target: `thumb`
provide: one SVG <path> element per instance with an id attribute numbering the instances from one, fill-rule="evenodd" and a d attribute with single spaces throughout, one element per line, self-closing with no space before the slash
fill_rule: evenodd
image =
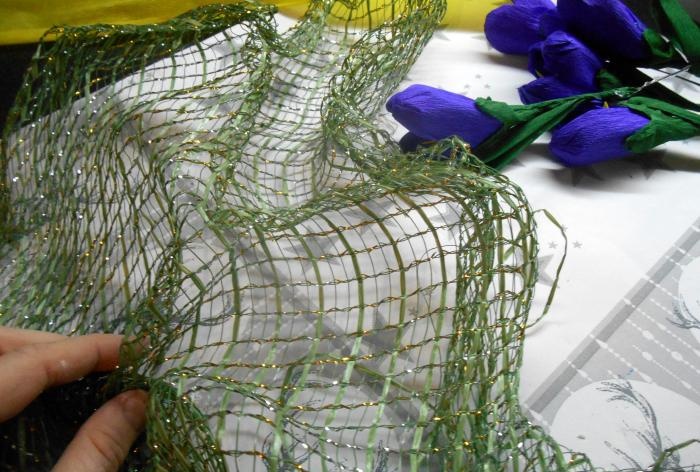
<path id="1" fill-rule="evenodd" d="M 144 427 L 147 396 L 146 392 L 139 390 L 134 390 L 120 394 L 106 403 L 95 412 L 80 429 L 55 466 L 52 472 L 116 472 L 124 461 L 133 443 Z"/>

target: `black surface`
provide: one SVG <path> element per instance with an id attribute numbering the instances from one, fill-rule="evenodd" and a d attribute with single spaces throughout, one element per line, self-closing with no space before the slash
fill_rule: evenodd
<path id="1" fill-rule="evenodd" d="M 0 47 L 0 129 L 4 126 L 7 114 L 21 85 L 24 74 L 37 47 L 36 43 L 23 45 L 4 46 Z"/>
<path id="2" fill-rule="evenodd" d="M 654 29 L 658 29 L 658 24 L 655 18 L 653 17 L 651 8 L 652 0 L 623 0 L 633 12 L 648 26 Z"/>
<path id="3" fill-rule="evenodd" d="M 107 383 L 108 374 L 92 374 L 78 381 L 47 390 L 29 405 L 20 415 L 0 424 L 0 472 L 41 472 L 50 470 L 85 421 L 107 400 L 112 397 L 120 390 L 118 386 L 110 388 Z M 137 472 L 143 469 L 148 460 L 149 455 L 145 433 L 138 438 L 120 472 Z"/>

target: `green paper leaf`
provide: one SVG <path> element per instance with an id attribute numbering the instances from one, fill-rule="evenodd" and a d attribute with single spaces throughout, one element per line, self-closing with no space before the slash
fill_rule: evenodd
<path id="1" fill-rule="evenodd" d="M 624 105 L 647 116 L 651 119 L 650 123 L 626 140 L 626 145 L 630 151 L 637 153 L 646 152 L 659 145 L 669 141 L 688 139 L 700 134 L 700 115 L 662 101 L 644 97 L 634 97 L 624 102 Z"/>

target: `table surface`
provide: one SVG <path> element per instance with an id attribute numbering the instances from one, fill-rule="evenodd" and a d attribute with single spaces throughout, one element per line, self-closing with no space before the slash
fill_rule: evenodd
<path id="1" fill-rule="evenodd" d="M 575 169 L 563 167 L 549 156 L 545 136 L 532 145 L 503 172 L 524 190 L 533 208 L 550 210 L 564 228 L 568 244 L 558 228 L 543 217 L 539 222 L 540 275 L 531 318 L 537 318 L 553 286 L 556 268 L 566 249 L 568 253 L 550 314 L 530 330 L 525 342 L 525 358 L 521 373 L 521 402 L 532 420 L 544 426 L 566 447 L 589 454 L 595 466 L 607 469 L 643 469 L 664 449 L 700 435 L 700 257 L 700 212 L 696 204 L 700 196 L 700 139 L 668 144 L 646 155 Z M 526 69 L 526 58 L 504 56 L 490 48 L 482 32 L 437 31 L 401 87 L 418 82 L 475 97 L 487 97 L 518 104 L 517 87 L 533 79 Z M 690 446 L 673 455 L 666 464 L 690 470 L 700 462 L 700 447 Z M 385 115 L 382 120 L 398 140 L 405 131 Z"/>
<path id="2" fill-rule="evenodd" d="M 539 222 L 540 272 L 533 318 L 540 312 L 554 281 L 555 269 L 567 246 L 568 252 L 551 313 L 528 332 L 521 376 L 521 402 L 532 419 L 546 427 L 562 445 L 587 453 L 598 468 L 636 470 L 650 465 L 663 449 L 700 435 L 700 258 L 700 212 L 696 203 L 700 196 L 700 139 L 671 143 L 642 156 L 580 168 L 564 168 L 549 155 L 546 135 L 526 151 L 503 172 L 524 189 L 534 209 L 548 209 L 565 229 L 568 246 L 558 229 L 544 218 Z M 524 57 L 507 57 L 490 48 L 483 33 L 440 31 L 434 36 L 403 84 L 421 83 L 468 95 L 518 103 L 517 87 L 531 80 Z M 674 455 L 666 464 L 691 469 L 700 462 L 700 447 L 691 446 Z M 394 135 L 399 138 L 404 131 L 398 124 Z"/>

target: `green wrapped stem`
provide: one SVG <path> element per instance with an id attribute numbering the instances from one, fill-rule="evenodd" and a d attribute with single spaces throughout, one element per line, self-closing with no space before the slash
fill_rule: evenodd
<path id="1" fill-rule="evenodd" d="M 690 63 L 695 64 L 696 70 L 700 61 L 700 27 L 680 4 L 677 0 L 656 0 L 654 6 L 658 16 L 662 17 L 671 27 L 673 40 L 677 42 Z"/>
<path id="2" fill-rule="evenodd" d="M 629 86 L 595 93 L 584 94 L 560 99 L 545 101 L 528 105 L 510 105 L 488 99 L 480 98 L 476 100 L 477 106 L 483 111 L 496 118 L 503 123 L 502 127 L 474 150 L 475 154 L 487 164 L 496 169 L 501 169 L 514 159 L 518 154 L 540 136 L 562 122 L 575 110 L 581 105 L 591 100 L 620 100 L 635 94 L 638 90 Z"/>
<path id="3" fill-rule="evenodd" d="M 670 141 L 690 139 L 700 134 L 700 115 L 662 101 L 645 97 L 634 97 L 623 102 L 622 105 L 626 106 L 649 117 L 651 121 L 639 131 L 628 137 L 625 143 L 629 150 L 636 153 L 646 152 L 659 145 Z"/>

